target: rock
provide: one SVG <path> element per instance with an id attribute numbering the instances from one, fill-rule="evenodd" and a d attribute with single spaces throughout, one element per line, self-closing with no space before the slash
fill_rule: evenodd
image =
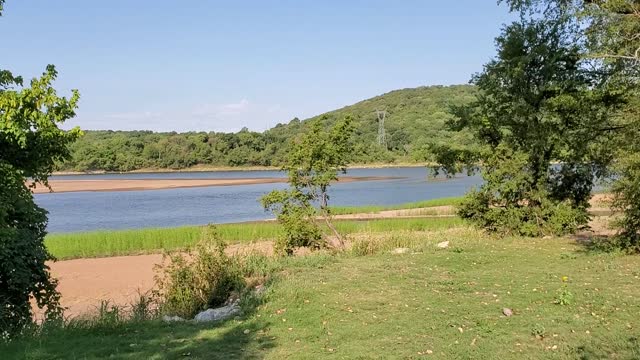
<path id="1" fill-rule="evenodd" d="M 443 241 L 445 242 L 441 242 L 436 245 L 437 247 L 441 249 L 445 249 L 449 247 L 449 241 Z"/>
<path id="2" fill-rule="evenodd" d="M 200 313 L 195 316 L 194 320 L 197 322 L 209 322 L 225 320 L 230 318 L 236 315 L 240 312 L 240 308 L 237 300 L 232 303 L 228 305 L 218 308 L 213 309 L 209 309 Z"/>
<path id="3" fill-rule="evenodd" d="M 392 254 L 405 254 L 410 252 L 410 249 L 408 248 L 397 248 L 392 251 Z"/>
<path id="4" fill-rule="evenodd" d="M 509 317 L 513 315 L 513 311 L 511 309 L 507 308 L 503 308 L 502 310 L 503 314 L 507 317 Z"/>
<path id="5" fill-rule="evenodd" d="M 164 315 L 162 318 L 163 321 L 168 323 L 171 322 L 181 322 L 186 320 L 178 316 L 172 316 Z"/>

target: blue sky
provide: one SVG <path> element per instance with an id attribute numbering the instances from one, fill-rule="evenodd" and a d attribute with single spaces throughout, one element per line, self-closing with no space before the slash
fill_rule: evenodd
<path id="1" fill-rule="evenodd" d="M 38 75 L 48 63 L 55 64 L 60 72 L 56 87 L 62 95 L 74 88 L 79 89 L 82 96 L 78 116 L 64 127 L 78 125 L 85 129 L 144 129 L 160 131 L 235 131 L 245 126 L 259 131 L 296 117 L 303 119 L 399 88 L 466 83 L 495 53 L 493 40 L 509 17 L 506 7 L 497 5 L 495 0 L 386 0 L 208 1 L 121 0 L 103 1 L 71 0 L 6 0 L 4 16 L 0 18 L 0 67 L 29 78 Z"/>

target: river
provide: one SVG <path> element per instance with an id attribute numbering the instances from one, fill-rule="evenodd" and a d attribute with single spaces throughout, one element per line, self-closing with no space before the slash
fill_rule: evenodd
<path id="1" fill-rule="evenodd" d="M 274 217 L 263 210 L 258 201 L 261 196 L 272 190 L 285 188 L 286 184 L 273 184 L 263 184 L 135 191 L 87 192 L 48 193 L 35 195 L 36 203 L 49 211 L 48 232 L 53 233 L 116 229 L 131 229 L 153 227 L 167 227 L 261 220 Z M 462 176 L 447 180 L 442 179 L 428 180 L 429 173 L 427 168 L 350 169 L 347 176 L 399 177 L 400 179 L 339 183 L 332 186 L 330 204 L 346 206 L 367 205 L 391 205 L 461 195 L 482 181 L 479 176 Z M 282 173 L 275 171 L 226 171 L 220 172 L 146 173 L 54 176 L 50 179 L 124 179 L 229 178 L 285 177 Z"/>

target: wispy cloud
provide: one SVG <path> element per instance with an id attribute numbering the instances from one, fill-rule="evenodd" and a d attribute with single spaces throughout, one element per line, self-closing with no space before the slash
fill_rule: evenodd
<path id="1" fill-rule="evenodd" d="M 215 117 L 232 115 L 236 115 L 240 114 L 245 113 L 250 110 L 251 106 L 250 102 L 247 99 L 243 99 L 238 102 L 234 103 L 222 104 L 202 104 L 195 107 L 191 114 L 197 117 L 208 117 L 212 116 Z"/>
<path id="2" fill-rule="evenodd" d="M 119 113 L 107 114 L 105 117 L 109 119 L 124 120 L 142 120 L 158 118 L 162 117 L 162 113 L 158 112 L 148 111 L 138 111 L 136 112 L 129 112 Z"/>
<path id="3" fill-rule="evenodd" d="M 65 124 L 65 128 L 77 125 L 85 129 L 141 130 L 168 131 L 237 131 L 244 127 L 254 130 L 262 131 L 280 122 L 285 122 L 297 115 L 278 104 L 258 103 L 243 98 L 238 101 L 227 103 L 205 103 L 185 108 L 164 109 L 160 111 L 153 109 L 144 109 L 137 111 L 101 114 L 80 114 L 77 118 Z"/>

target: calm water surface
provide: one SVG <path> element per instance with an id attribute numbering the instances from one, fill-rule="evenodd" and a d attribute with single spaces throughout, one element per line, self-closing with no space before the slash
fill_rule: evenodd
<path id="1" fill-rule="evenodd" d="M 274 189 L 281 189 L 287 187 L 285 183 L 155 190 L 136 191 L 48 193 L 34 195 L 38 204 L 49 211 L 48 231 L 52 233 L 86 231 L 104 229 L 130 229 L 152 227 L 167 227 L 213 223 L 226 223 L 266 219 L 274 217 L 263 210 L 258 201 L 261 196 Z M 352 169 L 347 174 L 351 176 L 396 176 L 404 179 L 343 183 L 332 186 L 330 203 L 334 205 L 391 205 L 437 198 L 462 195 L 473 186 L 481 183 L 479 176 L 471 177 L 462 176 L 449 180 L 427 180 L 428 172 L 427 168 L 389 168 L 385 169 Z M 285 177 L 282 173 L 275 171 L 230 171 L 224 172 L 118 174 L 57 176 L 51 179 L 110 179 L 185 178 L 238 178 Z"/>

